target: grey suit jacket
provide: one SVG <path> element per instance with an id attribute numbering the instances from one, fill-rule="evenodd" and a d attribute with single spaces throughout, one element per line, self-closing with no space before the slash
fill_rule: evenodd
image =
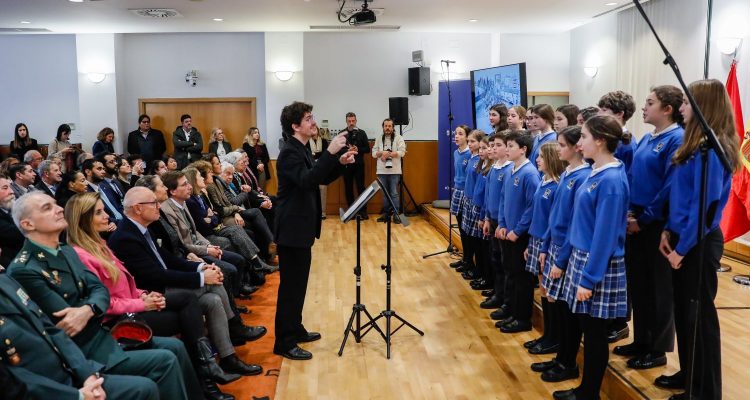
<path id="1" fill-rule="evenodd" d="M 201 235 L 196 228 L 195 223 L 186 206 L 184 208 L 190 223 L 190 227 L 186 224 L 184 219 L 181 214 L 181 210 L 174 203 L 170 198 L 162 203 L 161 209 L 170 225 L 176 230 L 180 240 L 187 249 L 198 256 L 207 256 L 207 246 L 211 244 L 205 237 Z M 197 240 L 193 241 L 191 234 L 191 228 L 195 233 Z"/>

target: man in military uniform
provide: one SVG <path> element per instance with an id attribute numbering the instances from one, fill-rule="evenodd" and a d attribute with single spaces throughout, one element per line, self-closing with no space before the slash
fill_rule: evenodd
<path id="1" fill-rule="evenodd" d="M 156 349 L 124 352 L 108 332 L 101 327 L 101 318 L 109 307 L 109 292 L 97 277 L 85 268 L 71 247 L 59 245 L 59 234 L 67 227 L 62 208 L 56 205 L 55 200 L 41 192 L 32 192 L 16 200 L 12 213 L 14 222 L 26 238 L 24 246 L 8 269 L 8 274 L 21 284 L 28 294 L 51 319 L 57 322 L 56 326 L 73 339 L 87 358 L 104 365 L 103 373 L 144 376 L 156 382 L 162 399 L 186 399 L 188 395 L 200 397 L 201 391 L 184 346 L 177 338 L 153 338 L 153 345 Z M 183 375 L 188 379 L 187 390 Z"/>
<path id="2" fill-rule="evenodd" d="M 4 273 L 0 273 L 0 364 L 11 376 L 24 384 L 25 393 L 12 394 L 13 397 L 40 399 L 48 398 L 77 400 L 82 399 L 101 399 L 105 396 L 110 399 L 134 399 L 155 400 L 159 399 L 158 386 L 151 380 L 141 376 L 98 375 L 105 367 L 97 362 L 87 360 L 75 343 L 60 329 L 54 326 L 50 320 L 30 298 L 18 283 Z M 15 390 L 15 387 L 4 387 L 4 391 Z"/>

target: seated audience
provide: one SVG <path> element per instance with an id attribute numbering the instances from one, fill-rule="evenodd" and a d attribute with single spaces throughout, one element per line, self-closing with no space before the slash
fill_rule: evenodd
<path id="1" fill-rule="evenodd" d="M 10 176 L 9 175 L 9 170 L 11 166 L 20 163 L 20 160 L 14 157 L 8 157 L 0 163 L 0 175 Z"/>
<path id="2" fill-rule="evenodd" d="M 39 165 L 43 161 L 43 157 L 39 151 L 35 150 L 30 150 L 23 156 L 23 162 L 31 166 L 35 176 L 34 184 L 39 183 L 40 177 L 37 172 Z"/>
<path id="3" fill-rule="evenodd" d="M 37 140 L 31 138 L 28 128 L 25 123 L 18 123 L 15 127 L 14 140 L 11 141 L 9 145 L 10 149 L 10 155 L 19 160 L 22 160 L 26 152 L 30 150 L 39 150 Z"/>
<path id="4" fill-rule="evenodd" d="M 110 218 L 110 222 L 115 224 L 123 219 L 123 207 L 119 197 L 105 180 L 106 172 L 102 162 L 94 159 L 84 161 L 82 171 L 86 178 L 87 184 L 87 192 L 93 192 L 100 193 L 105 206 L 106 211 Z"/>
<path id="5" fill-rule="evenodd" d="M 167 171 L 174 171 L 178 170 L 177 166 L 177 162 L 175 158 L 171 155 L 167 155 L 164 159 L 163 161 L 164 161 L 167 167 Z"/>
<path id="6" fill-rule="evenodd" d="M 33 186 L 36 176 L 36 175 L 31 166 L 26 163 L 18 163 L 9 168 L 9 177 L 14 180 L 12 181 L 11 186 L 16 198 L 18 198 L 27 193 L 37 189 Z"/>
<path id="7" fill-rule="evenodd" d="M 74 170 L 67 172 L 62 175 L 61 181 L 55 194 L 55 198 L 58 205 L 64 208 L 69 199 L 76 194 L 81 193 L 85 193 L 87 190 L 87 183 L 85 177 L 82 172 Z"/>
<path id="8" fill-rule="evenodd" d="M 232 151 L 231 144 L 227 141 L 225 139 L 222 128 L 214 128 L 212 131 L 208 149 L 209 153 L 215 154 L 220 157 L 222 157 Z"/>
<path id="9" fill-rule="evenodd" d="M 15 225 L 12 219 L 11 211 L 15 198 L 11 185 L 11 181 L 8 177 L 0 175 L 0 265 L 7 266 L 12 261 L 23 246 L 24 238 L 21 232 Z"/>
<path id="10" fill-rule="evenodd" d="M 166 164 L 163 160 L 156 160 L 152 161 L 148 168 L 146 172 L 147 175 L 154 175 L 161 176 L 168 171 Z"/>
<path id="11" fill-rule="evenodd" d="M 39 182 L 35 185 L 36 189 L 44 192 L 54 198 L 58 186 L 62 178 L 62 172 L 59 164 L 51 160 L 46 160 L 41 162 L 38 169 L 38 174 L 41 178 Z"/>
<path id="12" fill-rule="evenodd" d="M 116 161 L 117 165 L 117 182 L 123 190 L 123 194 L 129 190 L 132 186 L 131 182 L 132 176 L 132 169 L 130 164 L 126 158 L 121 157 L 117 157 Z"/>
<path id="13" fill-rule="evenodd" d="M 94 144 L 92 148 L 92 155 L 97 156 L 102 153 L 113 153 L 115 152 L 113 144 L 115 133 L 112 128 L 104 127 L 97 135 L 97 140 Z"/>

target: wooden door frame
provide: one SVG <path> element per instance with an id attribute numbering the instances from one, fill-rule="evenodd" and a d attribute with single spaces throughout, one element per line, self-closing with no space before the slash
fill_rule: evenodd
<path id="1" fill-rule="evenodd" d="M 146 105 L 150 103 L 156 104 L 173 103 L 250 103 L 251 107 L 251 111 L 257 122 L 257 114 L 256 97 L 221 97 L 219 98 L 139 98 L 138 103 L 139 113 L 144 115 L 145 111 Z"/>

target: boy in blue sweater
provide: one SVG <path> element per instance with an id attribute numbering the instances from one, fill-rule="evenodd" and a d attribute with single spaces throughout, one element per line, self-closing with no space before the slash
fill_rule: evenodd
<path id="1" fill-rule="evenodd" d="M 503 190 L 500 196 L 500 204 L 504 205 L 498 216 L 499 238 L 505 241 L 504 252 L 504 261 L 505 267 L 513 283 L 513 293 L 511 305 L 511 316 L 499 323 L 501 332 L 512 333 L 531 330 L 531 318 L 533 302 L 533 297 L 528 296 L 529 290 L 533 292 L 534 282 L 534 276 L 525 270 L 524 252 L 528 246 L 529 238 L 528 231 L 531 221 L 533 198 L 540 181 L 539 171 L 528 159 L 533 143 L 533 138 L 525 131 L 513 131 L 507 137 L 506 142 L 509 161 L 514 163 L 509 175 L 504 180 Z"/>

